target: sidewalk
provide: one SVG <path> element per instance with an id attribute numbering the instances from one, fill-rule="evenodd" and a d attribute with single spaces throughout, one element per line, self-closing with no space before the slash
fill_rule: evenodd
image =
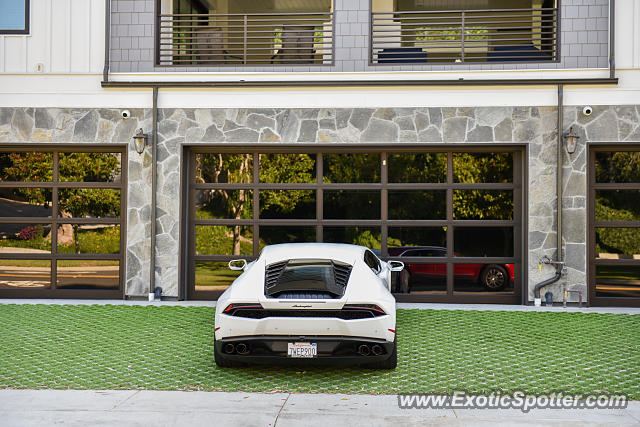
<path id="1" fill-rule="evenodd" d="M 472 425 L 581 426 L 627 426 L 640 425 L 640 402 L 630 402 L 627 409 L 607 410 L 586 409 L 580 410 L 557 409 L 535 410 L 523 414 L 520 410 L 474 409 L 456 410 L 398 409 L 396 396 L 314 394 L 294 394 L 280 393 L 268 394 L 233 392 L 107 391 L 0 390 L 0 418 L 2 426 L 47 426 L 57 424 L 68 426 L 100 425 L 105 426 L 163 426 L 186 425 L 191 427 L 202 426 L 282 427 L 347 426 L 351 427 L 448 425 L 468 426 Z"/>
<path id="2" fill-rule="evenodd" d="M 580 307 L 572 306 L 565 308 L 558 306 L 549 307 L 543 306 L 539 307 L 519 305 L 479 304 L 423 303 L 397 303 L 396 308 L 401 309 L 417 309 L 483 311 L 514 311 L 537 312 L 600 313 L 623 314 L 640 314 L 640 307 Z M 0 299 L 0 304 L 37 304 L 60 305 L 116 305 L 139 306 L 203 306 L 216 307 L 216 301 L 178 301 L 172 300 L 162 301 L 128 300 L 116 299 L 112 300 L 70 299 Z"/>

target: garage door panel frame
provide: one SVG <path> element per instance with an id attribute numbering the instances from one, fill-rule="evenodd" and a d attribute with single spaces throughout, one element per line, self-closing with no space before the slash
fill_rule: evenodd
<path id="1" fill-rule="evenodd" d="M 640 228 L 640 221 L 595 221 L 596 190 L 640 190 L 640 183 L 595 183 L 595 157 L 597 152 L 621 152 L 640 151 L 640 144 L 614 142 L 606 143 L 588 143 L 587 182 L 588 186 L 587 193 L 588 218 L 587 243 L 587 275 L 588 301 L 590 306 L 619 306 L 640 307 L 640 297 L 631 297 L 627 298 L 602 296 L 596 296 L 596 266 L 640 266 L 640 259 L 603 259 L 597 258 L 595 248 L 596 244 L 595 237 L 597 228 Z"/>
<path id="2" fill-rule="evenodd" d="M 0 295 L 12 298 L 83 298 L 104 299 L 123 298 L 125 294 L 126 253 L 128 163 L 128 144 L 59 144 L 53 145 L 34 143 L 1 143 L 0 152 L 31 152 L 52 153 L 52 181 L 0 181 L 0 188 L 44 188 L 51 189 L 51 217 L 8 217 L 0 218 L 0 223 L 45 223 L 55 230 L 62 224 L 118 224 L 120 228 L 119 254 L 70 254 L 57 252 L 57 232 L 51 232 L 51 254 L 6 254 L 13 259 L 51 260 L 50 286 L 46 289 L 1 289 Z M 58 189 L 116 189 L 120 191 L 120 216 L 116 218 L 66 218 L 58 215 Z M 118 260 L 118 289 L 57 289 L 57 264 L 58 260 Z M 120 182 L 75 182 L 59 180 L 59 153 L 120 153 Z"/>

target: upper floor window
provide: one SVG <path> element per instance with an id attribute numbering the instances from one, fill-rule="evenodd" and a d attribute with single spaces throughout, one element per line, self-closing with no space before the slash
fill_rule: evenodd
<path id="1" fill-rule="evenodd" d="M 315 0 L 311 2 L 286 1 L 270 2 L 257 2 L 253 0 L 159 0 L 161 6 L 157 21 L 156 66 L 203 66 L 276 64 L 299 65 L 325 65 L 333 63 L 333 0 Z"/>
<path id="2" fill-rule="evenodd" d="M 0 0 L 0 34 L 29 34 L 29 0 Z"/>
<path id="3" fill-rule="evenodd" d="M 508 2 L 500 0 L 384 0 L 374 3 L 371 11 L 372 35 L 370 58 L 372 64 L 512 62 L 537 62 L 554 61 L 558 59 L 558 0 L 516 0 Z"/>

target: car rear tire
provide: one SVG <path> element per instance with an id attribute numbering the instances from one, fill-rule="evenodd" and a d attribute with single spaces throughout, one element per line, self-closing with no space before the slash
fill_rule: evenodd
<path id="1" fill-rule="evenodd" d="M 385 360 L 378 362 L 370 363 L 363 366 L 370 369 L 395 369 L 397 366 L 397 335 L 394 340 L 392 352 L 390 356 Z"/>
<path id="2" fill-rule="evenodd" d="M 501 290 L 507 286 L 509 282 L 508 274 L 506 269 L 502 266 L 494 264 L 489 265 L 482 271 L 480 279 L 481 283 L 487 290 L 492 291 L 497 291 Z"/>

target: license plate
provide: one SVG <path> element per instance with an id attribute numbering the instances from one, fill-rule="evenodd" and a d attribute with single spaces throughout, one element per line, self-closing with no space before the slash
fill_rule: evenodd
<path id="1" fill-rule="evenodd" d="M 288 357 L 297 358 L 312 358 L 317 357 L 317 343 L 296 342 L 294 343 L 288 343 Z"/>

